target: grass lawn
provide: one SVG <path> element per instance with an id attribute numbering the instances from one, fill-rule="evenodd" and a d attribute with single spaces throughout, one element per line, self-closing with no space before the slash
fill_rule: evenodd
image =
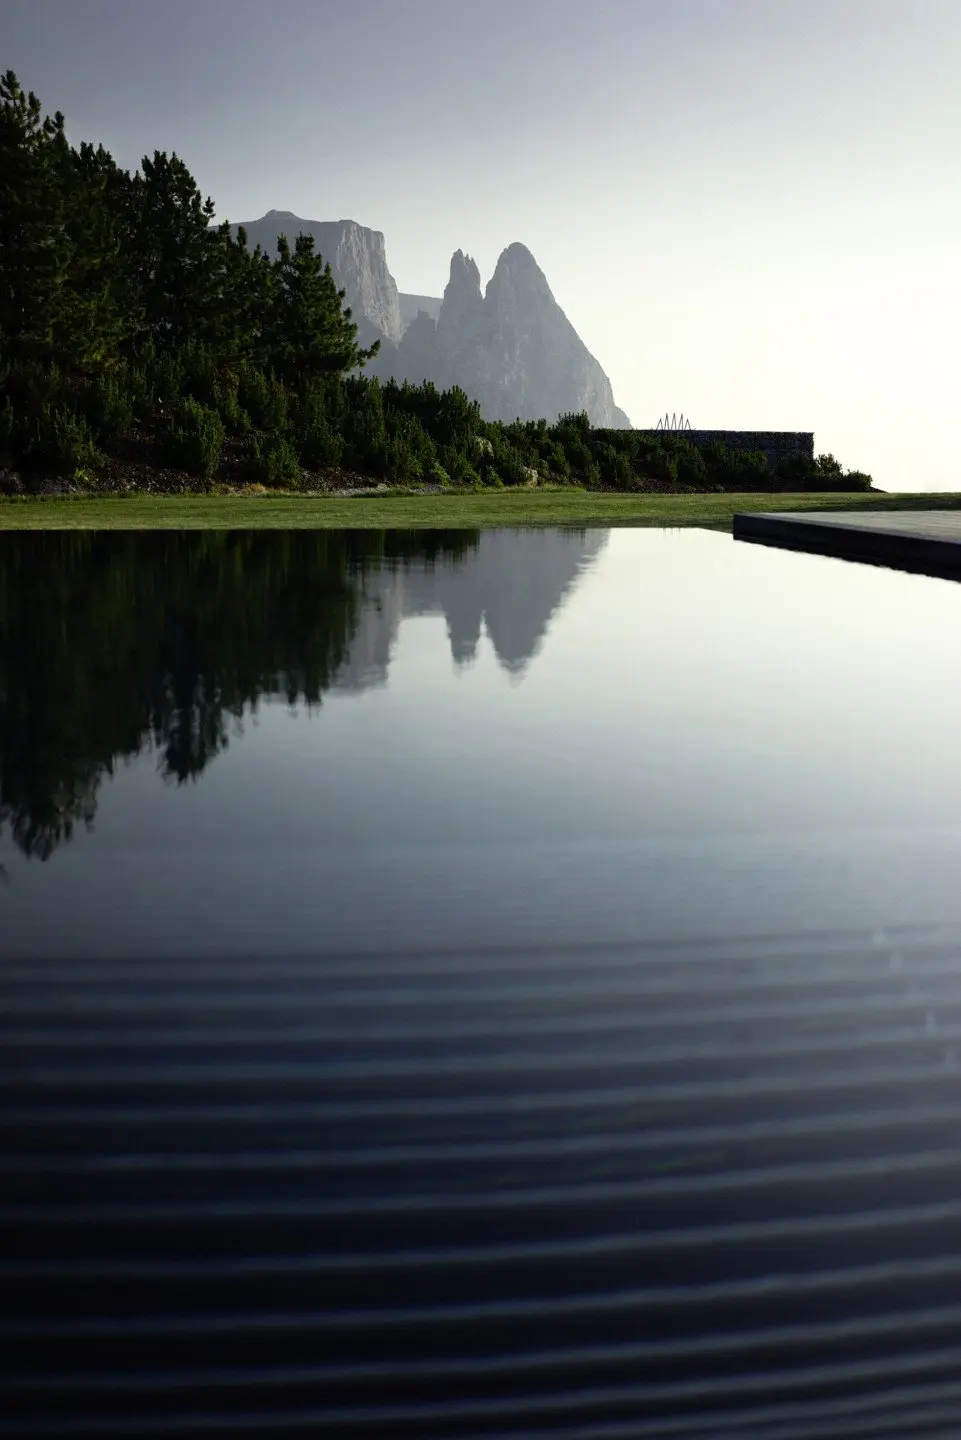
<path id="1" fill-rule="evenodd" d="M 792 511 L 810 509 L 961 509 L 961 493 L 909 494 L 789 494 L 621 495 L 558 489 L 538 492 L 526 491 L 429 495 L 386 495 L 353 497 L 241 496 L 138 496 L 107 498 L 0 499 L 0 530 L 74 529 L 395 528 L 486 528 L 502 526 L 710 526 L 728 528 L 736 511 Z"/>

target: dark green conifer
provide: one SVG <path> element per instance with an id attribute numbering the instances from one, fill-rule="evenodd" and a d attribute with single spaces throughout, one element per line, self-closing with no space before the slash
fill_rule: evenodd
<path id="1" fill-rule="evenodd" d="M 278 255 L 272 270 L 273 290 L 266 338 L 267 360 L 280 376 L 290 382 L 331 372 L 346 372 L 361 367 L 379 351 L 379 341 L 367 350 L 357 346 L 357 327 L 348 308 L 344 306 L 345 291 L 337 289 L 330 268 L 314 250 L 314 238 L 308 235 L 300 235 L 292 252 L 285 236 L 278 237 Z"/>
<path id="2" fill-rule="evenodd" d="M 63 115 L 44 116 L 36 94 L 24 92 L 12 70 L 0 78 L 0 332 L 6 351 L 13 359 L 48 361 L 54 357 L 57 323 L 62 305 L 64 283 L 69 266 L 68 243 L 62 229 Z"/>
<path id="3" fill-rule="evenodd" d="M 204 341 L 216 338 L 224 280 L 224 247 L 219 232 L 209 224 L 215 212 L 211 198 L 204 200 L 194 178 L 178 155 L 157 151 L 152 159 L 144 158 L 141 171 L 134 178 L 134 222 L 131 245 L 143 307 L 144 339 L 151 338 L 159 350 L 174 348 L 191 339 Z"/>

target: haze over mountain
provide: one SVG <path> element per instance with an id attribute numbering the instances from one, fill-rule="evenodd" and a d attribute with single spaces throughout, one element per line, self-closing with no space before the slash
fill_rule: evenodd
<path id="1" fill-rule="evenodd" d="M 379 338 L 382 350 L 368 368 L 371 374 L 419 383 L 430 379 L 441 389 L 460 384 L 489 420 L 554 419 L 562 413 L 585 411 L 595 426 L 629 429 L 630 420 L 615 404 L 611 381 L 571 325 L 529 249 L 517 242 L 503 250 L 485 294 L 476 262 L 459 250 L 452 256 L 449 281 L 443 297 L 401 296 L 388 266 L 384 234 L 349 220 L 326 222 L 308 220 L 287 211 L 272 210 L 258 220 L 242 223 L 250 244 L 275 255 L 277 236 L 284 233 L 292 245 L 298 234 L 311 234 L 340 287 L 344 288 L 364 346 Z"/>
<path id="2" fill-rule="evenodd" d="M 406 294 L 401 292 L 399 296 L 401 315 L 405 330 L 421 311 L 427 314 L 432 320 L 437 321 L 443 301 L 443 297 Z"/>

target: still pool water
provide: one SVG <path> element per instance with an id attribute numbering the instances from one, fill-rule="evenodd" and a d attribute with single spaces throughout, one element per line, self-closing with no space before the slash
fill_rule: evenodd
<path id="1" fill-rule="evenodd" d="M 761 547 L 708 531 L 0 535 L 0 1382 L 34 1434 L 222 1434 L 473 1437 L 949 1436 L 961 1410 L 961 979 L 961 585 Z"/>
<path id="2" fill-rule="evenodd" d="M 623 531 L 378 535 L 249 534 L 3 537 L 0 546 L 0 850 L 4 952 L 27 955 L 363 950 L 384 945 L 684 937 L 954 920 L 961 910 L 961 671 L 953 661 L 961 623 L 961 587 L 945 582 L 738 544 L 720 533 Z"/>

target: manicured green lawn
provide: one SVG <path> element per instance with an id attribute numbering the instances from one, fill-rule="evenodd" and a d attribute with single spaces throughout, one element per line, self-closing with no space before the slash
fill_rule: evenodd
<path id="1" fill-rule="evenodd" d="M 722 494 L 667 496 L 630 496 L 559 490 L 431 495 L 392 495 L 349 497 L 243 496 L 72 498 L 0 500 L 0 530 L 72 529 L 389 528 L 478 528 L 551 525 L 656 526 L 706 525 L 727 528 L 735 512 L 816 509 L 961 509 L 961 494 Z"/>

